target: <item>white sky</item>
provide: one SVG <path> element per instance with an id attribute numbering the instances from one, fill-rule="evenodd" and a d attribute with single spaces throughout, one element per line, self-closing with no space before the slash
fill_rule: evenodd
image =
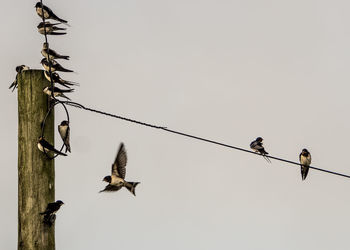
<path id="1" fill-rule="evenodd" d="M 75 101 L 91 107 L 247 148 L 253 139 L 262 135 L 267 151 L 273 155 L 297 161 L 301 149 L 305 147 L 311 152 L 314 166 L 349 174 L 348 151 L 350 120 L 347 113 L 350 103 L 349 94 L 350 24 L 349 1 L 301 0 L 288 1 L 256 0 L 225 1 L 221 0 L 150 0 L 92 1 L 46 0 L 46 4 L 60 17 L 69 20 L 68 36 L 49 37 L 50 47 L 72 57 L 69 62 L 61 61 L 63 66 L 76 70 L 79 74 L 61 74 L 65 78 L 82 84 L 71 97 Z M 56 160 L 56 197 L 67 204 L 58 212 L 56 224 L 56 248 L 68 250 L 113 249 L 192 250 L 223 249 L 309 250 L 348 249 L 350 199 L 348 194 L 350 180 L 310 170 L 307 180 L 302 183 L 299 168 L 274 161 L 271 166 L 259 157 L 184 138 L 80 110 L 70 107 L 72 155 Z M 15 66 L 23 64 L 40 69 L 41 49 L 44 37 L 35 30 L 39 20 L 34 9 L 35 1 L 17 1 L 2 1 L 0 11 L 2 35 L 0 68 L 3 84 L 0 109 L 4 119 L 0 130 L 2 158 L 0 172 L 1 206 L 0 249 L 17 249 L 17 95 L 7 89 L 15 76 Z M 125 143 L 128 154 L 127 180 L 140 182 L 134 198 L 126 189 L 110 194 L 97 194 L 106 185 L 100 181 L 107 176 L 121 140 Z M 64 118 L 64 111 L 56 109 L 56 124 Z M 56 134 L 57 146 L 62 144 Z"/>

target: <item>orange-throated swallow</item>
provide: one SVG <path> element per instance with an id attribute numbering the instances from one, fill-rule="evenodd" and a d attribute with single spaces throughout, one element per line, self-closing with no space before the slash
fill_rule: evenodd
<path id="1" fill-rule="evenodd" d="M 309 168 L 310 163 L 311 165 L 311 155 L 307 149 L 303 149 L 299 156 L 299 159 L 301 167 L 301 172 L 302 180 L 305 180 L 308 174 Z"/>
<path id="2" fill-rule="evenodd" d="M 63 141 L 66 148 L 66 151 L 64 152 L 71 152 L 70 141 L 70 129 L 68 121 L 64 120 L 64 122 L 63 120 L 59 126 L 58 124 L 58 130 L 61 137 Z"/>
<path id="3" fill-rule="evenodd" d="M 69 56 L 63 55 L 60 54 L 53 50 L 49 48 L 49 44 L 45 42 L 41 51 L 41 54 L 46 58 L 51 60 L 56 59 L 62 59 L 69 60 Z"/>
<path id="4" fill-rule="evenodd" d="M 133 195 L 137 195 L 135 193 L 135 189 L 139 182 L 131 182 L 125 181 L 126 169 L 127 160 L 127 156 L 124 145 L 125 144 L 121 143 L 115 160 L 112 166 L 112 172 L 110 176 L 108 176 L 104 177 L 103 181 L 110 183 L 105 187 L 105 189 L 100 191 L 100 192 L 111 191 L 117 191 L 121 189 L 123 187 L 127 188 Z"/>
<path id="5" fill-rule="evenodd" d="M 44 5 L 41 4 L 41 2 L 37 2 L 35 6 L 37 14 L 42 18 L 44 16 L 45 19 L 52 19 L 58 21 L 62 23 L 69 23 L 65 20 L 60 18 L 54 14 L 52 10 L 48 7 Z"/>

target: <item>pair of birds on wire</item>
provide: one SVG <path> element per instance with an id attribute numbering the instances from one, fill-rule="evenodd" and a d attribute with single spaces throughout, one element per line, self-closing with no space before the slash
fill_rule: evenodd
<path id="1" fill-rule="evenodd" d="M 58 125 L 58 130 L 61 138 L 64 144 L 65 149 L 65 153 L 61 152 L 61 151 L 56 149 L 53 145 L 48 142 L 43 136 L 39 137 L 38 143 L 37 145 L 40 151 L 47 154 L 51 152 L 62 156 L 67 156 L 67 150 L 70 154 L 71 152 L 70 139 L 70 129 L 69 122 L 65 120 Z"/>
<path id="2" fill-rule="evenodd" d="M 37 14 L 42 18 L 45 20 L 49 19 L 54 20 L 60 22 L 58 23 L 51 23 L 48 21 L 44 21 L 40 23 L 37 27 L 40 34 L 55 35 L 64 35 L 67 33 L 65 32 L 56 32 L 59 31 L 63 31 L 67 29 L 65 28 L 61 28 L 56 26 L 62 23 L 68 25 L 67 21 L 58 17 L 50 8 L 44 5 L 40 2 L 37 2 L 35 6 Z"/>
<path id="3" fill-rule="evenodd" d="M 309 171 L 309 167 L 311 163 L 311 156 L 310 152 L 306 149 L 303 149 L 301 153 L 299 155 L 299 160 L 301 168 L 301 172 L 302 180 L 305 180 L 307 176 Z M 271 163 L 271 162 L 268 156 L 268 152 L 266 152 L 262 142 L 263 140 L 262 136 L 255 139 L 257 140 L 252 141 L 250 145 L 250 148 L 254 150 L 256 153 L 260 153 L 264 158 L 267 162 Z"/>

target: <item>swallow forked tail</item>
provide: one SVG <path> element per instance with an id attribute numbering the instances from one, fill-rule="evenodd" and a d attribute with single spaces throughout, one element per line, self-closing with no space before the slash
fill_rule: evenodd
<path id="1" fill-rule="evenodd" d="M 125 182 L 125 186 L 135 197 L 136 195 L 135 190 L 136 186 L 141 182 Z"/>
<path id="2" fill-rule="evenodd" d="M 262 154 L 262 155 L 267 162 L 270 163 L 271 163 L 271 160 L 265 155 L 269 153 L 264 153 L 266 154 Z"/>

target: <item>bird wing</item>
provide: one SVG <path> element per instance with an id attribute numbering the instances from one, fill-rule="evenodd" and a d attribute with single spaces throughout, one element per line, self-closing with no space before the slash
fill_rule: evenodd
<path id="1" fill-rule="evenodd" d="M 108 192 L 117 191 L 121 189 L 122 187 L 123 186 L 119 186 L 111 185 L 110 184 L 106 186 L 105 189 L 100 191 L 101 192 L 106 192 L 106 191 Z"/>
<path id="2" fill-rule="evenodd" d="M 112 166 L 112 175 L 114 175 L 118 176 L 124 180 L 126 172 L 127 156 L 124 145 L 125 144 L 121 143 L 115 160 Z"/>
<path id="3" fill-rule="evenodd" d="M 251 148 L 257 150 L 261 150 L 265 148 L 261 145 L 263 144 L 256 141 L 253 141 L 250 145 Z"/>

